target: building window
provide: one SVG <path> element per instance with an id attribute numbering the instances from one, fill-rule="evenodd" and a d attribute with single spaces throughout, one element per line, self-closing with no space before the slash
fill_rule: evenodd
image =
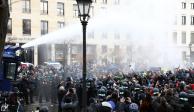
<path id="1" fill-rule="evenodd" d="M 41 35 L 47 34 L 48 32 L 48 21 L 42 20 L 41 23 Z"/>
<path id="2" fill-rule="evenodd" d="M 60 16 L 64 16 L 64 3 L 60 2 L 58 2 L 57 5 L 57 15 Z"/>
<path id="3" fill-rule="evenodd" d="M 31 33 L 31 20 L 29 19 L 23 19 L 23 34 L 30 35 Z"/>
<path id="4" fill-rule="evenodd" d="M 186 16 L 182 16 L 182 25 L 186 25 Z"/>
<path id="5" fill-rule="evenodd" d="M 88 38 L 92 38 L 93 40 L 94 36 L 94 32 L 90 32 L 88 35 Z"/>
<path id="6" fill-rule="evenodd" d="M 30 0 L 23 0 L 23 4 L 22 7 L 23 13 L 30 13 L 31 11 L 31 7 Z"/>
<path id="7" fill-rule="evenodd" d="M 58 21 L 57 23 L 58 25 L 59 30 L 60 29 L 64 27 L 65 23 L 60 21 Z"/>
<path id="8" fill-rule="evenodd" d="M 191 3 L 191 9 L 194 9 L 194 3 Z"/>
<path id="9" fill-rule="evenodd" d="M 102 0 L 103 5 L 104 4 L 107 4 L 107 0 Z"/>
<path id="10" fill-rule="evenodd" d="M 119 33 L 115 33 L 114 35 L 115 39 L 120 39 L 120 34 Z"/>
<path id="11" fill-rule="evenodd" d="M 182 60 L 186 60 L 186 51 L 183 51 L 182 54 Z"/>
<path id="12" fill-rule="evenodd" d="M 108 49 L 106 45 L 102 45 L 102 49 L 101 50 L 102 54 L 107 53 Z"/>
<path id="13" fill-rule="evenodd" d="M 177 44 L 177 32 L 173 32 L 173 43 L 176 44 Z"/>
<path id="14" fill-rule="evenodd" d="M 41 14 L 46 15 L 48 14 L 48 1 L 42 0 L 40 5 L 42 6 L 40 6 L 41 10 Z"/>
<path id="15" fill-rule="evenodd" d="M 62 44 L 55 44 L 55 58 L 57 61 L 64 60 L 64 45 Z"/>
<path id="16" fill-rule="evenodd" d="M 191 16 L 191 25 L 194 25 L 194 16 Z"/>
<path id="17" fill-rule="evenodd" d="M 186 9 L 186 2 L 182 2 L 182 9 Z"/>
<path id="18" fill-rule="evenodd" d="M 186 32 L 182 32 L 182 44 L 186 44 Z"/>
<path id="19" fill-rule="evenodd" d="M 12 19 L 10 18 L 9 17 L 7 29 L 7 34 L 12 34 Z"/>
<path id="20" fill-rule="evenodd" d="M 194 44 L 194 32 L 191 32 L 191 39 L 190 43 Z"/>
<path id="21" fill-rule="evenodd" d="M 71 53 L 74 54 L 80 54 L 82 51 L 82 47 L 81 49 L 80 45 L 72 45 L 71 48 Z"/>
<path id="22" fill-rule="evenodd" d="M 76 18 L 78 17 L 78 8 L 76 4 L 73 4 L 73 17 Z"/>
<path id="23" fill-rule="evenodd" d="M 120 3 L 120 0 L 114 0 L 114 4 L 117 5 Z"/>
<path id="24" fill-rule="evenodd" d="M 10 13 L 12 10 L 12 0 L 8 0 L 9 8 Z"/>

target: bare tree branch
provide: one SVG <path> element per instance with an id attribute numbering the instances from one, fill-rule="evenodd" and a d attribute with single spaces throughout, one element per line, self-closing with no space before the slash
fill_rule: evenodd
<path id="1" fill-rule="evenodd" d="M 1 61 L 3 53 L 5 42 L 7 31 L 7 26 L 10 14 L 9 13 L 9 9 L 8 0 L 0 0 L 0 61 Z"/>

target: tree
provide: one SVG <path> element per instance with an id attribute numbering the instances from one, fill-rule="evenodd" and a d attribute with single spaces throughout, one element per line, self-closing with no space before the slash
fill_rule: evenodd
<path id="1" fill-rule="evenodd" d="M 8 21 L 10 14 L 9 13 L 9 9 L 8 0 L 0 0 L 0 61 L 1 61 L 3 53 L 5 42 L 7 31 L 7 27 Z"/>

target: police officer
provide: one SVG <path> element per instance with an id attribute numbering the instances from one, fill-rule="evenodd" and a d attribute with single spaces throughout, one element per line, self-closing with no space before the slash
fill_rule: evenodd
<path id="1" fill-rule="evenodd" d="M 188 94 L 185 92 L 180 92 L 179 97 L 179 102 L 182 106 L 181 107 L 181 111 L 184 112 L 192 112 L 192 106 L 189 104 L 188 99 Z"/>

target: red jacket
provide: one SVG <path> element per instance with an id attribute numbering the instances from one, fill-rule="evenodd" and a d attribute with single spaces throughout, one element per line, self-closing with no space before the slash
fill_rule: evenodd
<path id="1" fill-rule="evenodd" d="M 194 90 L 194 84 L 190 84 L 192 90 Z"/>

